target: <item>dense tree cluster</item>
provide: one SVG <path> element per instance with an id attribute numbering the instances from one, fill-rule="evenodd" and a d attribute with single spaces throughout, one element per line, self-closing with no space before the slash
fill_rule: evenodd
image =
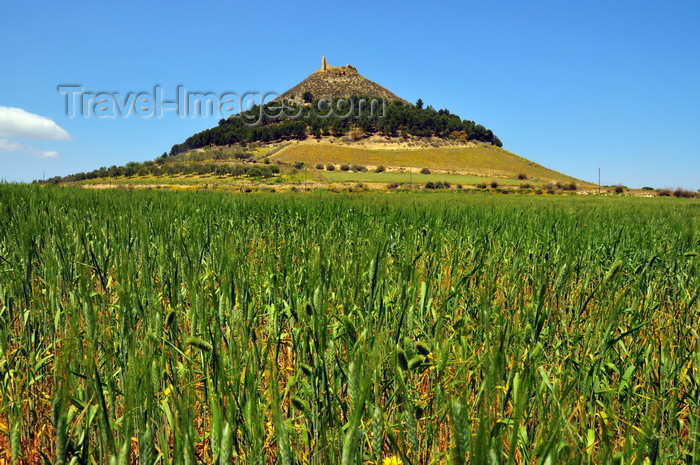
<path id="1" fill-rule="evenodd" d="M 488 128 L 469 120 L 464 120 L 445 109 L 436 110 L 430 106 L 423 108 L 420 99 L 417 105 L 408 105 L 400 101 L 388 102 L 383 106 L 358 105 L 358 101 L 371 102 L 371 98 L 356 97 L 349 99 L 337 99 L 329 103 L 315 99 L 311 105 L 283 104 L 274 102 L 261 106 L 256 106 L 245 112 L 219 121 L 218 126 L 192 135 L 182 143 L 174 145 L 170 152 L 171 156 L 190 150 L 212 145 L 244 144 L 251 142 L 269 142 L 296 139 L 304 139 L 308 136 L 342 136 L 356 129 L 368 134 L 378 133 L 386 136 L 409 135 L 421 137 L 437 136 L 446 138 L 455 133 L 464 133 L 467 140 L 482 141 L 501 147 L 502 143 Z"/>

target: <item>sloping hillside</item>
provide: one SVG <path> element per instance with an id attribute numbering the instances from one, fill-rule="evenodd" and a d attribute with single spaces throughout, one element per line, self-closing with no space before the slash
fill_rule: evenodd
<path id="1" fill-rule="evenodd" d="M 415 147 L 395 145 L 352 144 L 342 145 L 336 142 L 325 141 L 317 142 L 309 140 L 304 142 L 290 144 L 272 155 L 270 159 L 286 162 L 303 162 L 308 165 L 323 164 L 356 164 L 365 165 L 370 170 L 381 165 L 390 171 L 403 168 L 415 171 L 426 168 L 432 171 L 488 177 L 513 178 L 524 175 L 530 180 L 545 182 L 582 182 L 574 178 L 547 168 L 503 149 L 485 143 L 477 144 L 472 143 L 434 147 L 423 141 L 418 141 Z"/>

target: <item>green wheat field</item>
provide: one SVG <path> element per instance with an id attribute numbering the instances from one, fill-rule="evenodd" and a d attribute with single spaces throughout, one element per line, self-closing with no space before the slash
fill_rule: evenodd
<path id="1" fill-rule="evenodd" d="M 547 197 L 452 193 L 429 194 L 231 194 L 215 192 L 92 190 L 0 184 L 0 463 L 125 464 L 531 464 L 700 464 L 700 201 L 669 198 Z"/>

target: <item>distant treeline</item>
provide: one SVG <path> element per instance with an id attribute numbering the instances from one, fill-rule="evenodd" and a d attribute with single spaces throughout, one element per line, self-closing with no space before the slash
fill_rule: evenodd
<path id="1" fill-rule="evenodd" d="M 285 104 L 284 109 L 279 102 L 273 102 L 260 106 L 256 106 L 245 112 L 219 121 L 218 126 L 195 134 L 171 148 L 169 155 L 173 156 L 186 151 L 213 145 L 247 144 L 253 142 L 271 142 L 294 139 L 304 139 L 309 135 L 317 137 L 328 136 L 342 137 L 352 130 L 368 134 L 381 134 L 387 136 L 449 137 L 456 132 L 466 134 L 466 140 L 480 141 L 501 147 L 502 143 L 492 131 L 470 120 L 464 120 L 445 109 L 436 110 L 429 106 L 424 109 L 421 99 L 414 106 L 397 101 L 371 106 L 372 97 L 355 97 L 350 99 L 337 99 L 324 106 L 324 101 L 314 100 L 311 105 Z M 358 105 L 363 101 L 367 105 Z"/>
<path id="2" fill-rule="evenodd" d="M 74 182 L 102 178 L 110 178 L 155 175 L 176 175 L 180 174 L 189 175 L 193 174 L 200 175 L 214 174 L 220 176 L 246 176 L 267 178 L 280 173 L 280 167 L 276 165 L 260 164 L 253 164 L 249 165 L 239 164 L 204 163 L 173 163 L 163 164 L 164 157 L 160 157 L 155 161 L 149 161 L 142 163 L 130 162 L 123 166 L 102 167 L 93 171 L 77 173 L 62 177 L 58 176 L 47 179 L 44 183 L 53 184 L 65 182 Z"/>

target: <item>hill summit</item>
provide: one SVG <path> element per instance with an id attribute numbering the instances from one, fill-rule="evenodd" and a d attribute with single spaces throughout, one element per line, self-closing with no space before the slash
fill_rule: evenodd
<path id="1" fill-rule="evenodd" d="M 319 99 L 347 98 L 357 96 L 382 98 L 391 101 L 399 101 L 409 103 L 380 85 L 363 77 L 352 65 L 338 66 L 329 66 L 324 55 L 321 67 L 298 84 L 280 95 L 276 100 L 301 102 Z"/>

